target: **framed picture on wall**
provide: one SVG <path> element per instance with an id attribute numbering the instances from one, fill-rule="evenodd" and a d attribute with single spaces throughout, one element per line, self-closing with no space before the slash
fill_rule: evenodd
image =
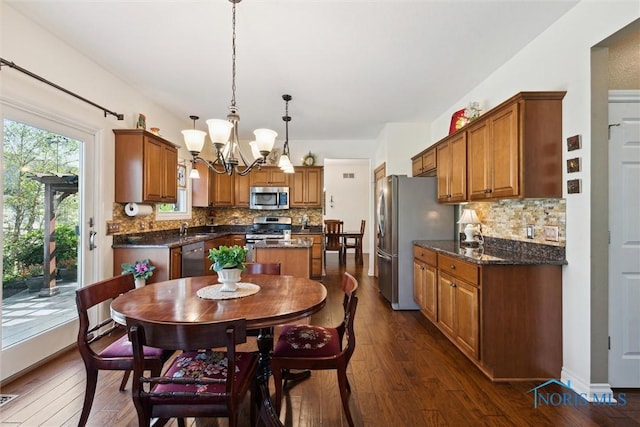
<path id="1" fill-rule="evenodd" d="M 187 184 L 186 179 L 186 169 L 185 165 L 181 164 L 178 164 L 177 169 L 177 173 L 178 187 L 182 188 L 186 188 Z"/>

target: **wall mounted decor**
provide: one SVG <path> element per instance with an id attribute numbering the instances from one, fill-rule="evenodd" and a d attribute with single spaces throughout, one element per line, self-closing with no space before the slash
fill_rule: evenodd
<path id="1" fill-rule="evenodd" d="M 571 173 L 578 172 L 581 170 L 581 158 L 577 157 L 577 158 L 568 159 L 567 162 L 567 173 Z"/>
<path id="2" fill-rule="evenodd" d="M 572 180 L 568 180 L 567 183 L 567 190 L 568 194 L 573 194 L 582 192 L 581 191 L 581 180 L 579 179 L 576 179 Z"/>
<path id="3" fill-rule="evenodd" d="M 568 151 L 571 151 L 576 150 L 581 148 L 581 135 L 573 135 L 575 136 L 568 137 L 567 140 L 567 147 Z"/>

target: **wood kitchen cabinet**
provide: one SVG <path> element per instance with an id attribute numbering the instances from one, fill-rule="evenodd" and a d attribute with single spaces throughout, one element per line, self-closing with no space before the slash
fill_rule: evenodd
<path id="1" fill-rule="evenodd" d="M 493 381 L 524 380 L 542 380 L 559 377 L 562 365 L 562 265 L 544 264 L 474 263 L 453 255 L 414 245 L 414 294 L 423 314 L 430 320 L 486 375 Z M 428 307 L 435 291 L 429 291 L 429 279 L 425 280 L 425 271 L 421 267 L 430 264 L 435 267 L 437 288 L 435 298 L 437 308 L 435 320 L 423 307 Z M 434 266 L 433 252 L 437 252 Z"/>
<path id="2" fill-rule="evenodd" d="M 435 147 L 431 147 L 412 157 L 412 174 L 414 177 L 419 176 L 436 176 L 437 163 L 436 162 L 436 152 Z"/>
<path id="3" fill-rule="evenodd" d="M 178 161 L 177 146 L 166 140 L 149 132 L 139 129 L 114 129 L 115 139 L 115 201 L 119 203 L 177 203 L 177 165 Z"/>
<path id="4" fill-rule="evenodd" d="M 438 309 L 437 324 L 458 346 L 461 350 L 474 359 L 479 359 L 479 332 L 480 328 L 479 307 L 478 266 L 443 255 L 438 254 Z"/>
<path id="5" fill-rule="evenodd" d="M 288 175 L 278 167 L 264 166 L 259 169 L 254 169 L 250 174 L 250 186 L 289 186 L 289 182 Z"/>
<path id="6" fill-rule="evenodd" d="M 296 167 L 290 182 L 290 207 L 322 207 L 323 183 L 323 167 Z"/>
<path id="7" fill-rule="evenodd" d="M 437 256 L 436 252 L 414 245 L 414 299 L 419 306 L 422 313 L 429 319 L 435 322 L 437 319 Z"/>
<path id="8" fill-rule="evenodd" d="M 469 200 L 489 200 L 507 198 L 562 198 L 562 102 L 565 92 L 522 92 L 488 112 L 475 122 L 468 125 L 467 134 Z"/>
<path id="9" fill-rule="evenodd" d="M 244 176 L 238 175 L 235 176 L 235 182 L 234 187 L 235 197 L 234 206 L 239 207 L 250 207 L 250 197 L 251 175 L 253 171 Z"/>
<path id="10" fill-rule="evenodd" d="M 180 247 L 175 248 L 170 248 L 170 264 L 169 279 L 177 279 L 182 277 L 182 251 Z"/>
<path id="11" fill-rule="evenodd" d="M 467 179 L 466 175 L 467 171 L 466 164 L 467 155 L 466 144 L 466 133 L 456 133 L 440 142 L 436 147 L 437 169 L 437 184 L 438 202 L 445 203 L 456 203 L 465 201 L 467 197 Z"/>
<path id="12" fill-rule="evenodd" d="M 291 235 L 294 238 L 309 238 L 313 239 L 313 245 L 311 249 L 311 278 L 321 278 L 323 274 L 323 240 L 324 242 L 323 234 L 312 234 L 303 233 Z"/>

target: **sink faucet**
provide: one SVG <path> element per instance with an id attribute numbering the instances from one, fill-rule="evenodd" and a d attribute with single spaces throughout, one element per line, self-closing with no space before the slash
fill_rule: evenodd
<path id="1" fill-rule="evenodd" d="M 306 230 L 306 229 L 308 225 L 309 219 L 308 215 L 304 214 L 301 219 L 302 225 L 301 230 Z"/>
<path id="2" fill-rule="evenodd" d="M 183 222 L 180 226 L 179 235 L 181 236 L 185 236 L 187 235 L 188 225 L 190 225 L 186 222 Z"/>

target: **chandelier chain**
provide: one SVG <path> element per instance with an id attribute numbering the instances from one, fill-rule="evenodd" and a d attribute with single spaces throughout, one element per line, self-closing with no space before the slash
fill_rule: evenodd
<path id="1" fill-rule="evenodd" d="M 231 107 L 236 108 L 236 2 L 232 2 L 233 6 L 232 7 L 232 90 Z"/>

